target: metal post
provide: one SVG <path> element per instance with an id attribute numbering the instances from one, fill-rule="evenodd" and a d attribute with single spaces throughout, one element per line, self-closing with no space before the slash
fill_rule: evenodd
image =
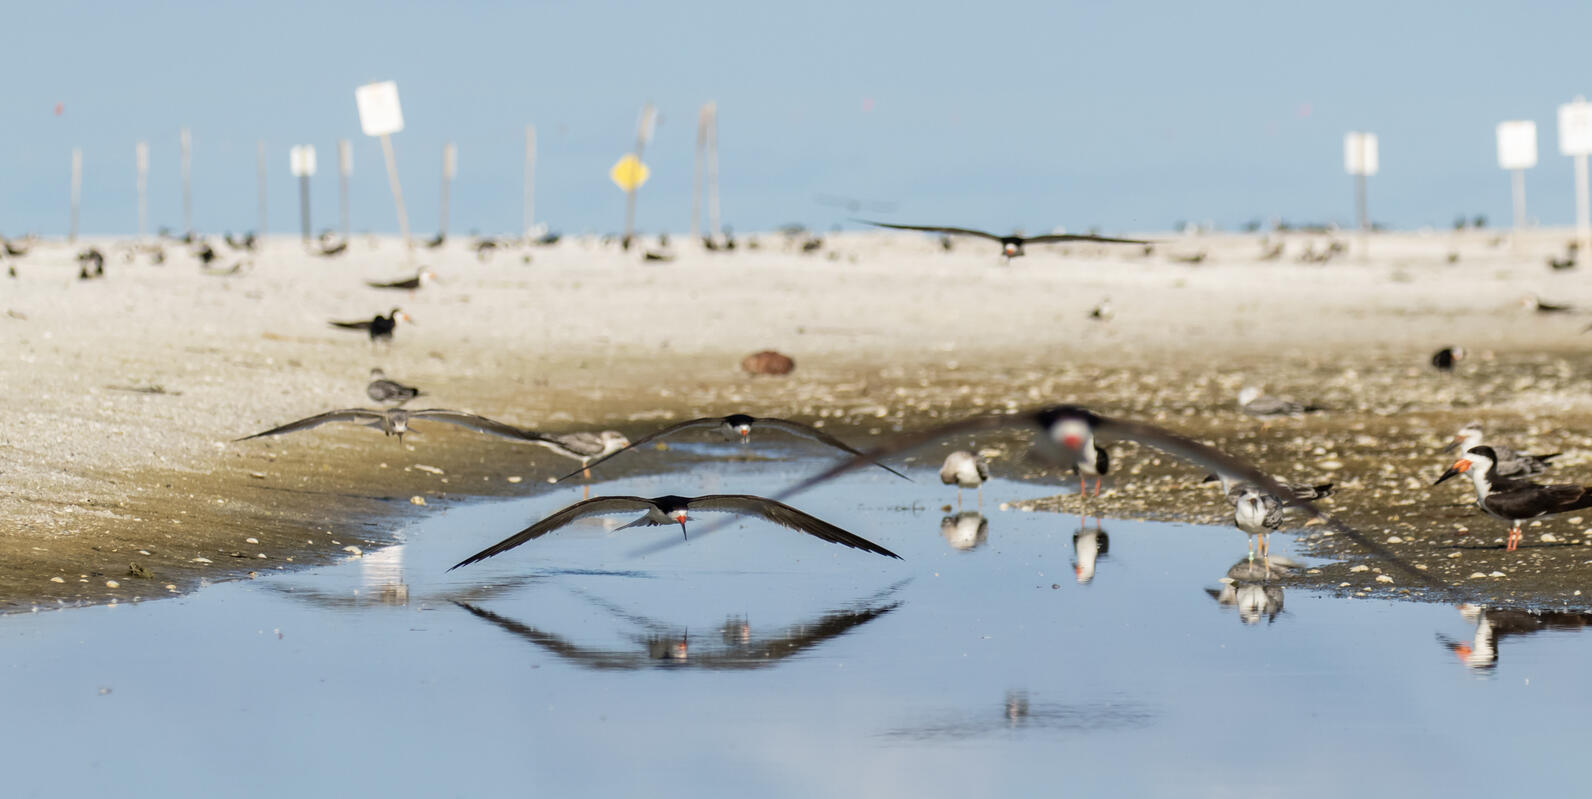
<path id="1" fill-rule="evenodd" d="M 654 108 L 649 102 L 643 109 L 637 132 L 637 140 L 634 154 L 637 161 L 642 163 L 644 149 L 651 134 L 651 129 L 654 123 Z M 626 212 L 623 242 L 627 248 L 633 237 L 637 186 L 632 186 L 626 193 Z"/>
<path id="2" fill-rule="evenodd" d="M 535 148 L 536 142 L 534 125 L 527 125 L 525 131 L 524 199 L 523 218 L 524 234 L 527 239 L 531 236 L 534 225 L 534 186 Z"/>
<path id="3" fill-rule="evenodd" d="M 308 244 L 311 238 L 310 185 L 309 175 L 299 175 L 301 215 L 301 232 L 304 243 Z"/>
<path id="4" fill-rule="evenodd" d="M 390 185 L 394 196 L 401 236 L 405 249 L 407 259 L 412 260 L 412 244 L 410 238 L 408 221 L 396 164 L 394 151 L 389 134 L 382 134 L 380 138 Z"/>
<path id="5" fill-rule="evenodd" d="M 344 239 L 350 238 L 349 186 L 349 180 L 352 170 L 352 163 L 351 142 L 345 138 L 338 141 L 340 216 L 341 228 Z"/>
<path id="6" fill-rule="evenodd" d="M 1579 243 L 1579 252 L 1583 254 L 1592 253 L 1592 218 L 1589 218 L 1589 196 L 1587 158 L 1585 154 L 1574 155 L 1577 208 L 1577 235 Z"/>
<path id="7" fill-rule="evenodd" d="M 267 199 L 268 195 L 267 188 L 266 145 L 264 140 L 257 140 L 257 198 L 259 230 L 258 234 L 262 243 L 268 232 Z"/>
<path id="8" fill-rule="evenodd" d="M 445 237 L 448 229 L 450 206 L 450 185 L 456 171 L 457 151 L 456 145 L 450 142 L 444 145 L 443 152 L 441 191 L 439 210 L 440 214 L 439 235 Z"/>
<path id="9" fill-rule="evenodd" d="M 81 193 L 82 171 L 82 152 L 80 148 L 73 148 L 71 159 L 71 171 L 70 194 L 71 210 L 69 228 L 69 242 L 76 242 L 79 227 L 79 214 Z"/>
<path id="10" fill-rule="evenodd" d="M 700 112 L 693 169 L 692 203 L 691 210 L 690 234 L 692 242 L 701 242 L 700 211 L 707 130 L 708 106 L 704 105 Z"/>
<path id="11" fill-rule="evenodd" d="M 1356 183 L 1356 200 L 1358 224 L 1361 242 L 1361 259 L 1369 259 L 1369 236 L 1371 228 L 1367 207 L 1367 175 L 1358 173 L 1355 177 Z"/>
<path id="12" fill-rule="evenodd" d="M 191 174 L 191 133 L 186 127 L 180 130 L 181 166 L 181 178 L 182 182 L 184 231 L 187 235 L 193 233 L 192 211 Z"/>
<path id="13" fill-rule="evenodd" d="M 138 201 L 138 236 L 140 240 L 144 239 L 147 235 L 148 212 L 147 197 L 147 182 L 149 162 L 149 149 L 147 141 L 138 141 L 135 146 L 135 154 L 136 178 Z"/>
<path id="14" fill-rule="evenodd" d="M 1514 243 L 1517 250 L 1519 248 L 1521 235 L 1526 225 L 1526 205 L 1524 175 L 1524 169 L 1514 169 L 1512 174 L 1513 215 L 1514 219 Z"/>
<path id="15" fill-rule="evenodd" d="M 717 141 L 717 126 L 716 103 L 710 103 L 708 107 L 709 111 L 708 126 L 708 136 L 706 158 L 709 230 L 711 235 L 716 238 L 721 235 L 718 182 Z"/>

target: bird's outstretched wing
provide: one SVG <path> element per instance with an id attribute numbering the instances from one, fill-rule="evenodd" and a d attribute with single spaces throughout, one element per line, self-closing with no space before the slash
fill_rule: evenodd
<path id="1" fill-rule="evenodd" d="M 618 455 L 627 452 L 643 445 L 688 429 L 717 426 L 724 421 L 724 417 L 705 417 L 681 422 L 660 429 L 633 441 L 630 445 L 595 460 L 583 467 L 556 479 L 555 483 L 568 479 L 581 474 Z"/>
<path id="2" fill-rule="evenodd" d="M 756 418 L 753 423 L 753 427 L 763 427 L 817 442 L 853 455 L 862 455 L 863 453 L 824 431 L 806 424 L 778 418 Z M 881 463 L 873 462 L 876 466 L 909 481 L 910 478 L 898 471 Z"/>
<path id="3" fill-rule="evenodd" d="M 728 513 L 738 515 L 759 517 L 778 525 L 814 536 L 822 540 L 898 559 L 900 556 L 879 545 L 795 508 L 775 500 L 753 495 L 710 495 L 689 500 L 687 506 L 691 511 Z"/>
<path id="4" fill-rule="evenodd" d="M 365 409 L 344 409 L 330 411 L 304 418 L 255 434 L 233 440 L 240 441 L 263 437 L 280 435 L 309 429 L 330 423 L 343 422 L 371 425 L 379 427 L 386 418 L 386 414 L 380 411 Z"/>
<path id="5" fill-rule="evenodd" d="M 421 285 L 419 276 L 389 282 L 369 281 L 366 282 L 368 287 L 380 289 L 416 289 Z"/>
<path id="6" fill-rule="evenodd" d="M 972 417 L 900 437 L 889 443 L 860 454 L 778 493 L 774 498 L 782 500 L 842 474 L 875 463 L 881 459 L 909 453 L 943 440 L 961 435 L 1005 428 L 1024 428 L 1039 429 L 1038 417 L 1030 412 L 1012 415 L 985 415 Z"/>
<path id="7" fill-rule="evenodd" d="M 644 512 L 653 507 L 651 500 L 633 496 L 614 496 L 587 499 L 559 510 L 513 535 L 455 564 L 450 571 L 505 552 L 531 540 L 583 518 L 623 513 Z"/>
<path id="8" fill-rule="evenodd" d="M 369 330 L 373 324 L 370 320 L 356 321 L 345 321 L 329 320 L 329 324 L 335 327 L 354 330 Z"/>
<path id="9" fill-rule="evenodd" d="M 1144 245 L 1154 243 L 1146 240 L 1127 239 L 1106 237 L 1084 234 L 1045 234 L 1031 237 L 1023 237 L 1024 242 L 1028 244 L 1035 244 L 1078 241 L 1084 242 L 1107 243 L 1134 244 Z"/>
<path id="10" fill-rule="evenodd" d="M 919 226 L 883 223 L 868 220 L 858 219 L 854 221 L 874 226 L 892 229 L 942 233 L 956 235 L 968 235 L 999 241 L 1002 237 L 983 231 L 965 228 L 932 226 Z"/>
<path id="11" fill-rule="evenodd" d="M 409 412 L 410 423 L 417 421 L 435 421 L 467 428 L 475 431 L 517 440 L 531 440 L 531 434 L 520 428 L 482 416 L 459 411 L 444 409 L 423 409 Z"/>

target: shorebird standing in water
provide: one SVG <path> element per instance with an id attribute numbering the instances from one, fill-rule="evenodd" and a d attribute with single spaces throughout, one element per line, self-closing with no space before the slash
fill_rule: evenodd
<path id="1" fill-rule="evenodd" d="M 1521 525 L 1523 521 L 1543 516 L 1592 507 L 1592 491 L 1582 485 L 1541 485 L 1528 480 L 1504 478 L 1497 473 L 1497 455 L 1494 448 L 1483 445 L 1470 448 L 1433 485 L 1439 484 L 1461 473 L 1469 473 L 1476 493 L 1478 506 L 1488 514 L 1511 524 L 1506 546 L 1507 551 L 1516 551 L 1522 536 Z"/>
<path id="2" fill-rule="evenodd" d="M 967 488 L 977 489 L 978 508 L 982 508 L 982 484 L 989 479 L 989 468 L 986 460 L 975 453 L 959 450 L 949 454 L 945 460 L 939 473 L 942 484 L 957 486 L 957 506 L 960 511 L 962 504 L 962 489 Z"/>

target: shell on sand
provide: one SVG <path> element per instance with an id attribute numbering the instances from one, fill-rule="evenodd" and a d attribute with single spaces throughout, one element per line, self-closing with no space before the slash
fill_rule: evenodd
<path id="1" fill-rule="evenodd" d="M 776 351 L 766 350 L 749 355 L 741 361 L 742 370 L 755 375 L 787 375 L 795 369 L 795 363 L 793 359 Z"/>

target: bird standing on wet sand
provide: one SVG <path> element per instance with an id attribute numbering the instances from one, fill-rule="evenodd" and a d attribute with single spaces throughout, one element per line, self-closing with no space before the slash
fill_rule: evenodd
<path id="1" fill-rule="evenodd" d="M 1476 492 L 1478 506 L 1487 513 L 1511 524 L 1506 547 L 1508 551 L 1516 550 L 1522 535 L 1521 526 L 1523 521 L 1543 516 L 1592 507 L 1592 491 L 1582 485 L 1543 485 L 1522 479 L 1510 479 L 1499 476 L 1496 469 L 1497 457 L 1493 447 L 1483 445 L 1468 449 L 1433 485 L 1439 484 L 1461 473 L 1469 473 Z"/>
<path id="2" fill-rule="evenodd" d="M 478 415 L 446 409 L 428 409 L 411 411 L 398 408 L 382 409 L 346 409 L 329 411 L 234 440 L 240 441 L 301 431 L 336 422 L 357 424 L 379 430 L 390 436 L 396 435 L 400 443 L 413 422 L 430 421 L 451 424 L 484 433 L 523 441 L 527 434 L 519 428 Z"/>
<path id="3" fill-rule="evenodd" d="M 1269 534 L 1280 528 L 1283 519 L 1284 505 L 1275 497 L 1251 484 L 1239 484 L 1232 489 L 1236 494 L 1234 501 L 1234 524 L 1249 536 L 1249 561 L 1254 561 L 1257 535 L 1259 540 L 1259 550 L 1269 571 Z"/>
<path id="4" fill-rule="evenodd" d="M 1024 244 L 1036 244 L 1079 241 L 1103 243 L 1137 244 L 1142 245 L 1151 243 L 1141 240 L 1111 238 L 1082 234 L 1047 234 L 1035 236 L 1025 236 L 1015 235 L 1001 236 L 978 230 L 965 228 L 930 226 L 917 226 L 883 223 L 864 220 L 856 220 L 865 224 L 892 229 L 939 233 L 949 235 L 959 235 L 972 236 L 992 240 L 1001 244 L 1003 256 L 1008 259 L 1024 256 Z"/>
<path id="5" fill-rule="evenodd" d="M 416 387 L 406 385 L 387 378 L 383 370 L 379 368 L 372 368 L 370 372 L 370 381 L 367 386 L 367 395 L 375 402 L 392 402 L 401 405 L 420 396 L 422 392 Z"/>
<path id="6" fill-rule="evenodd" d="M 634 527 L 680 524 L 683 537 L 692 512 L 724 513 L 761 518 L 774 524 L 811 535 L 822 540 L 898 559 L 898 555 L 881 546 L 783 503 L 753 495 L 711 495 L 696 497 L 667 495 L 651 498 L 632 496 L 597 497 L 578 502 L 554 513 L 519 532 L 459 562 L 450 571 L 500 554 L 580 519 L 595 516 L 642 512 L 644 516 L 616 529 L 622 530 Z"/>
<path id="7" fill-rule="evenodd" d="M 386 282 L 366 281 L 366 285 L 372 288 L 414 291 L 430 283 L 436 279 L 436 274 L 427 269 L 421 269 L 413 277 Z"/>
<path id="8" fill-rule="evenodd" d="M 1490 447 L 1493 451 L 1494 467 L 1499 477 L 1529 477 L 1542 473 L 1551 465 L 1549 461 L 1562 453 L 1535 455 L 1520 452 L 1506 446 L 1494 444 Z M 1484 444 L 1484 435 L 1480 421 L 1472 421 L 1458 431 L 1452 442 L 1441 450 L 1444 454 L 1457 448 L 1463 453 Z"/>
<path id="9" fill-rule="evenodd" d="M 1467 353 L 1464 347 L 1460 346 L 1444 348 L 1434 353 L 1431 359 L 1431 365 L 1440 371 L 1452 371 L 1457 363 L 1465 358 Z"/>
<path id="10" fill-rule="evenodd" d="M 367 321 L 343 321 L 331 320 L 329 324 L 340 329 L 359 330 L 367 332 L 372 343 L 383 342 L 390 345 L 398 320 L 414 325 L 414 320 L 407 314 L 395 307 L 386 315 L 378 315 Z"/>
<path id="11" fill-rule="evenodd" d="M 951 452 L 946 458 L 939 473 L 942 484 L 957 486 L 957 506 L 960 511 L 962 503 L 962 489 L 973 488 L 978 490 L 978 507 L 982 508 L 982 485 L 990 476 L 987 460 L 974 453 L 963 450 Z"/>
<path id="12" fill-rule="evenodd" d="M 1324 410 L 1319 406 L 1303 404 L 1289 400 L 1264 395 L 1260 387 L 1248 386 L 1241 390 L 1237 399 L 1241 410 L 1248 415 L 1264 419 L 1272 419 L 1286 417 L 1295 417 Z"/>
<path id="13" fill-rule="evenodd" d="M 679 422 L 648 434 L 610 453 L 601 456 L 582 466 L 588 478 L 590 470 L 610 458 L 652 442 L 692 429 L 717 428 L 726 440 L 738 440 L 743 444 L 747 444 L 754 429 L 777 431 L 819 443 L 855 455 L 861 452 L 837 438 L 809 425 L 788 420 L 770 417 L 759 418 L 744 414 L 733 414 L 723 417 L 705 417 Z M 905 479 L 905 475 L 882 464 L 875 465 Z M 575 476 L 573 472 L 558 478 L 555 483 Z"/>
<path id="14" fill-rule="evenodd" d="M 1302 500 L 1311 501 L 1331 496 L 1334 492 L 1334 484 L 1330 483 L 1321 484 L 1291 483 L 1278 480 L 1279 484 L 1285 487 L 1294 498 Z M 1241 490 L 1251 484 L 1234 480 L 1221 474 L 1212 474 L 1203 479 L 1205 483 L 1220 482 L 1223 494 L 1230 504 L 1236 505 Z"/>

